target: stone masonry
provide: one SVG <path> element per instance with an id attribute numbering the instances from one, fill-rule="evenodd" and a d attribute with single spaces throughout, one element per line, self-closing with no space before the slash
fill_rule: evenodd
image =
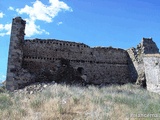
<path id="1" fill-rule="evenodd" d="M 142 61 L 143 55 L 146 51 L 147 54 L 156 53 L 158 52 L 158 48 L 156 48 L 156 44 L 150 39 L 143 38 L 142 42 L 136 49 L 134 48 L 127 50 L 128 51 L 122 49 L 109 47 L 94 47 L 92 48 L 82 43 L 78 43 L 74 42 L 51 39 L 30 39 L 24 40 L 25 21 L 21 17 L 17 17 L 13 19 L 10 43 L 7 74 L 6 87 L 8 90 L 12 91 L 16 89 L 22 88 L 27 85 L 37 82 L 49 82 L 54 81 L 58 83 L 79 84 L 94 84 L 98 85 L 113 84 L 117 84 L 134 83 L 137 79 L 140 72 L 144 73 L 144 68 L 143 70 L 144 65 Z"/>
<path id="2" fill-rule="evenodd" d="M 137 48 L 132 48 L 127 50 L 128 53 L 131 59 L 133 64 L 132 69 L 134 68 L 135 70 L 130 71 L 132 72 L 133 79 L 134 79 L 138 80 L 136 82 L 136 84 L 142 85 L 140 86 L 146 87 L 146 80 L 144 68 L 144 63 L 143 61 L 144 55 L 149 54 L 155 54 L 159 53 L 159 50 L 157 46 L 153 40 L 151 39 L 153 38 L 143 38 L 141 43 L 138 46 L 137 44 Z"/>
<path id="3" fill-rule="evenodd" d="M 154 92 L 159 93 L 160 93 L 160 54 L 148 54 L 146 55 L 145 55 L 143 59 L 145 68 L 146 80 L 147 80 L 146 84 L 147 82 L 147 89 Z"/>
<path id="4" fill-rule="evenodd" d="M 19 17 L 18 17 L 14 19 L 13 19 L 11 31 L 11 38 L 9 50 L 8 63 L 7 75 L 6 88 L 9 90 L 13 90 L 17 88 L 18 88 L 16 81 L 20 81 L 20 78 L 16 78 L 19 76 L 17 74 L 22 67 L 20 66 L 22 66 L 23 52 L 23 42 L 25 33 L 24 32 L 26 22 Z"/>

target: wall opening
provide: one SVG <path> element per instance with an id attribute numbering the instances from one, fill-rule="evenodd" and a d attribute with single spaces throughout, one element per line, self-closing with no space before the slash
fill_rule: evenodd
<path id="1" fill-rule="evenodd" d="M 83 75 L 84 73 L 84 68 L 82 67 L 78 67 L 77 70 L 79 74 Z"/>

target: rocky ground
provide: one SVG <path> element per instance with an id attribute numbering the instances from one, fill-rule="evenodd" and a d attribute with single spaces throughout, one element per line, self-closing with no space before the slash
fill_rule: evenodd
<path id="1" fill-rule="evenodd" d="M 15 90 L 11 93 L 18 94 L 22 94 L 20 93 L 25 94 L 34 94 L 39 93 L 46 89 L 48 89 L 54 86 L 55 85 L 59 84 L 63 85 L 67 85 L 69 84 L 61 83 L 57 83 L 54 81 L 50 82 L 37 82 L 30 85 L 26 86 L 23 88 L 16 90 Z M 108 85 L 104 84 L 96 85 L 91 84 L 87 84 L 84 86 L 82 87 L 86 87 L 86 88 L 90 86 L 94 86 L 98 88 L 105 87 L 103 86 L 108 86 L 108 87 L 111 85 L 107 84 Z M 4 81 L 3 86 L 0 87 L 0 89 L 1 87 L 0 92 L 5 92 L 5 83 Z M 140 88 L 140 86 L 138 85 L 132 85 L 136 87 L 134 88 Z M 83 85 L 74 84 L 76 85 L 72 85 L 75 86 L 81 86 Z"/>
<path id="2" fill-rule="evenodd" d="M 18 94 L 21 93 L 28 94 L 32 94 L 40 92 L 46 89 L 47 88 L 51 87 L 56 84 L 58 84 L 53 81 L 51 82 L 41 82 L 43 83 L 38 82 L 25 87 L 21 89 L 16 90 L 12 91 L 16 94 L 17 92 Z"/>

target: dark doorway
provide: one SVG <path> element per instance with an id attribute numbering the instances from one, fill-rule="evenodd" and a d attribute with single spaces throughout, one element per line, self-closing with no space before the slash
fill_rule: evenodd
<path id="1" fill-rule="evenodd" d="M 84 73 L 84 68 L 82 67 L 78 67 L 77 70 L 79 73 L 79 74 L 83 75 Z"/>

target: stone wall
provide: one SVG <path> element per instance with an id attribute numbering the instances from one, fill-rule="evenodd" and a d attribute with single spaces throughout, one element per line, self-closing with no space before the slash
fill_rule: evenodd
<path id="1" fill-rule="evenodd" d="M 144 68 L 144 64 L 143 59 L 144 55 L 149 54 L 155 54 L 159 53 L 159 50 L 157 46 L 153 40 L 151 39 L 153 38 L 143 38 L 141 42 L 142 43 L 138 43 L 140 44 L 136 46 L 138 47 L 134 48 L 134 47 L 127 50 L 128 53 L 132 61 L 133 65 L 132 64 L 132 69 L 131 71 L 132 77 L 135 81 L 136 78 L 136 83 L 144 87 L 146 87 L 146 80 Z"/>
<path id="2" fill-rule="evenodd" d="M 11 31 L 11 35 L 10 40 L 11 38 L 9 50 L 8 63 L 7 75 L 6 88 L 9 90 L 13 90 L 18 88 L 17 82 L 21 80 L 20 79 L 18 75 L 18 74 L 21 70 L 23 54 L 23 47 L 22 49 L 24 37 L 25 21 L 23 20 L 19 17 L 18 17 L 14 19 L 13 18 Z"/>
<path id="3" fill-rule="evenodd" d="M 123 84 L 124 83 L 129 82 L 130 77 L 129 73 L 128 60 L 128 54 L 125 50 L 112 48 L 103 47 L 103 48 L 99 47 L 91 48 L 88 46 L 82 43 L 69 42 L 58 40 L 51 39 L 49 40 L 34 39 L 32 40 L 25 40 L 23 47 L 24 55 L 23 64 L 23 68 L 29 70 L 32 74 L 36 73 L 38 78 L 38 73 L 43 70 L 52 71 L 52 74 L 49 76 L 57 76 L 57 71 L 62 68 L 61 61 L 62 59 L 67 60 L 74 70 L 78 72 L 77 70 L 78 68 L 82 68 L 84 72 L 82 74 L 87 76 L 87 81 L 90 83 L 98 84 L 119 83 Z M 56 81 L 56 77 L 54 77 L 49 78 Z"/>
<path id="4" fill-rule="evenodd" d="M 127 51 L 122 49 L 109 47 L 94 47 L 92 48 L 85 44 L 67 41 L 51 39 L 30 39 L 24 40 L 25 21 L 20 17 L 13 18 L 12 25 L 9 53 L 8 62 L 7 77 L 6 84 L 6 88 L 11 91 L 18 89 L 35 82 L 49 82 L 54 81 L 58 83 L 62 82 L 70 84 L 94 84 L 98 85 L 105 84 L 124 84 L 129 82 L 134 83 L 137 79 L 137 83 L 145 87 L 146 85 L 146 77 L 147 79 L 147 88 L 149 89 L 159 84 L 159 76 L 154 76 L 159 74 L 159 57 L 152 56 L 143 57 L 147 54 L 155 54 L 159 52 L 159 50 L 156 45 L 151 38 L 143 38 L 141 43 L 135 48 L 128 49 Z M 151 73 L 148 71 L 153 70 Z"/>
<path id="5" fill-rule="evenodd" d="M 152 55 L 154 54 L 148 54 L 150 55 L 145 55 L 143 59 L 145 68 L 145 72 L 147 83 L 146 81 L 147 85 L 147 89 L 150 91 L 160 93 L 160 54 L 156 54 Z"/>
<path id="6" fill-rule="evenodd" d="M 18 17 L 13 20 L 12 27 L 11 40 L 8 62 L 7 80 L 6 81 L 8 90 L 12 90 L 20 88 L 35 82 L 46 81 L 52 81 L 70 83 L 78 83 L 101 84 L 110 84 L 115 83 L 122 84 L 126 83 L 131 82 L 130 76 L 129 59 L 128 53 L 124 50 L 115 48 L 108 47 L 96 47 L 92 48 L 87 45 L 80 43 L 59 40 L 51 39 L 42 39 L 24 40 L 25 21 Z"/>

